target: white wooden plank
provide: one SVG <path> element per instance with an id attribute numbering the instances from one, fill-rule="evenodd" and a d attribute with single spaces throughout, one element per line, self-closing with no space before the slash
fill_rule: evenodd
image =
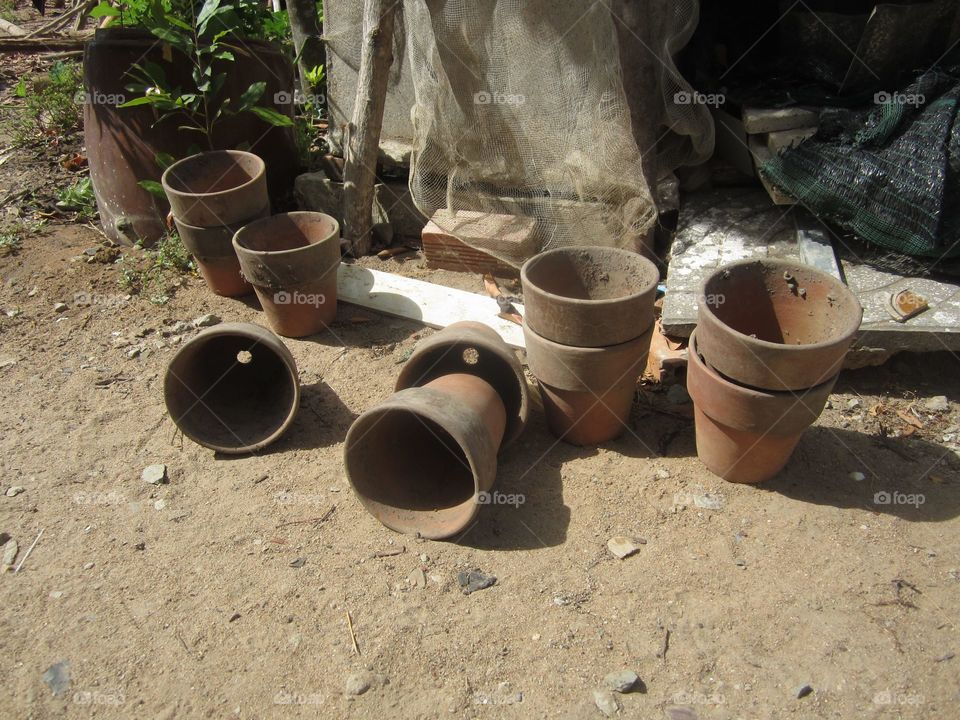
<path id="1" fill-rule="evenodd" d="M 516 348 L 525 348 L 522 327 L 498 317 L 499 307 L 494 299 L 488 296 L 464 291 L 394 274 L 341 263 L 338 269 L 338 300 L 389 315 L 417 321 L 434 328 L 443 328 L 457 321 L 468 320 L 479 322 L 497 331 L 507 344 Z M 523 305 L 516 305 L 518 312 L 523 313 Z"/>

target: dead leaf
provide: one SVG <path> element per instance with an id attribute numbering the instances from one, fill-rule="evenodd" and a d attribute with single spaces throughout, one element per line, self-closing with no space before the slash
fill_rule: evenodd
<path id="1" fill-rule="evenodd" d="M 868 414 L 874 417 L 883 412 L 884 409 L 882 403 L 877 403 L 868 410 Z"/>
<path id="2" fill-rule="evenodd" d="M 496 280 L 491 273 L 484 273 L 483 278 L 484 286 L 485 290 L 489 296 L 494 298 L 499 297 L 502 293 Z"/>
<path id="3" fill-rule="evenodd" d="M 522 317 L 518 314 L 514 313 L 498 313 L 498 317 L 505 320 L 512 322 L 518 325 L 523 325 Z"/>
<path id="4" fill-rule="evenodd" d="M 912 415 L 905 412 L 901 410 L 897 410 L 897 415 L 905 422 L 914 427 L 918 429 L 923 429 L 924 425 L 921 421 Z"/>

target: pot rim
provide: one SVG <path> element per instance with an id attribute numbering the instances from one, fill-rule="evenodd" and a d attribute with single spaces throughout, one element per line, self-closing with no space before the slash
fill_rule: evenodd
<path id="1" fill-rule="evenodd" d="M 737 392 L 753 398 L 766 399 L 772 399 L 778 396 L 785 398 L 789 396 L 795 399 L 807 394 L 813 394 L 825 386 L 834 384 L 836 380 L 836 375 L 832 376 L 825 381 L 809 388 L 794 390 L 766 390 L 744 385 L 727 379 L 716 370 L 707 362 L 701 358 L 697 350 L 696 328 L 689 337 L 688 346 L 688 361 L 697 364 L 702 371 L 714 381 Z"/>
<path id="2" fill-rule="evenodd" d="M 249 255 L 263 258 L 268 257 L 285 257 L 312 248 L 323 245 L 334 238 L 338 238 L 340 234 L 340 227 L 338 221 L 331 216 L 324 213 L 312 211 L 290 211 L 292 212 L 280 213 L 258 219 L 241 227 L 233 236 L 232 243 L 237 252 L 242 252 Z M 295 218 L 303 216 L 314 216 L 327 219 L 332 223 L 331 231 L 319 240 L 300 247 L 283 250 L 253 250 L 240 243 L 243 232 L 262 224 L 267 224 L 281 217 L 291 217 Z"/>
<path id="3" fill-rule="evenodd" d="M 697 302 L 701 318 L 705 316 L 731 334 L 738 340 L 764 348 L 775 349 L 790 349 L 800 351 L 824 349 L 834 346 L 859 330 L 862 322 L 863 310 L 858 298 L 846 284 L 834 277 L 800 261 L 795 262 L 779 259 L 767 259 L 763 258 L 737 261 L 718 268 L 707 277 L 700 286 L 700 292 Z M 763 264 L 785 269 L 795 268 L 800 265 L 804 270 L 815 272 L 834 287 L 850 295 L 860 310 L 855 319 L 833 338 L 815 343 L 792 345 L 764 340 L 741 332 L 721 320 L 704 300 L 707 283 L 719 273 L 735 268 Z"/>
<path id="4" fill-rule="evenodd" d="M 651 261 L 639 253 L 622 248 L 597 245 L 574 245 L 545 251 L 533 256 L 523 263 L 520 270 L 522 286 L 526 285 L 547 299 L 561 302 L 565 304 L 583 307 L 599 307 L 605 304 L 616 303 L 638 299 L 656 289 L 659 282 L 659 271 Z M 549 292 L 530 280 L 528 273 L 529 268 L 536 265 L 543 258 L 550 255 L 568 254 L 575 251 L 592 251 L 597 249 L 613 252 L 647 263 L 656 271 L 652 281 L 636 292 L 612 298 L 600 299 L 586 299 L 574 298 Z"/>
<path id="5" fill-rule="evenodd" d="M 241 220 L 241 221 L 227 225 L 222 225 L 210 227 L 196 226 L 186 223 L 174 217 L 174 223 L 191 231 L 210 231 L 215 230 L 217 231 L 230 230 L 235 227 L 238 228 L 231 233 L 231 237 L 240 229 L 246 225 L 266 218 L 260 216 L 265 212 L 269 212 L 269 205 L 263 208 L 257 213 L 253 214 L 249 222 Z"/>
<path id="6" fill-rule="evenodd" d="M 166 192 L 182 198 L 192 198 L 209 199 L 227 195 L 249 187 L 261 181 L 266 171 L 266 164 L 260 156 L 251 152 L 240 150 L 230 149 L 226 150 L 212 150 L 200 152 L 182 159 L 169 166 L 163 173 L 161 177 L 161 184 Z M 214 154 L 225 154 L 233 156 L 245 156 L 253 158 L 257 169 L 256 173 L 248 181 L 224 190 L 205 193 L 192 193 L 183 191 L 173 187 L 168 183 L 168 178 L 173 170 L 179 166 L 184 166 L 200 157 Z"/>

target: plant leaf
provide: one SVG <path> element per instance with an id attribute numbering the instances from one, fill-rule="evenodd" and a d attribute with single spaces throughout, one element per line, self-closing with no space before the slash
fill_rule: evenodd
<path id="1" fill-rule="evenodd" d="M 248 110 L 261 119 L 274 126 L 283 127 L 293 126 L 293 120 L 288 116 L 281 113 L 275 109 L 261 106 L 254 106 Z"/>
<path id="2" fill-rule="evenodd" d="M 159 182 L 151 180 L 141 180 L 136 184 L 147 191 L 152 195 L 160 199 L 166 199 L 165 193 L 162 186 Z"/>
<path id="3" fill-rule="evenodd" d="M 252 109 L 261 98 L 266 90 L 266 82 L 260 81 L 251 84 L 242 94 L 240 98 L 238 112 L 241 112 Z"/>
<path id="4" fill-rule="evenodd" d="M 90 17 L 96 18 L 105 17 L 116 17 L 121 15 L 119 10 L 106 2 L 101 2 L 89 12 Z"/>

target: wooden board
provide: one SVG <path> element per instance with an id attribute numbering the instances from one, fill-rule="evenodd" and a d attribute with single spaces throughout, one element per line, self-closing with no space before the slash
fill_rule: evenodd
<path id="1" fill-rule="evenodd" d="M 677 231 L 673 243 L 664 299 L 662 324 L 665 334 L 687 338 L 697 323 L 697 297 L 705 277 L 721 265 L 741 259 L 771 257 L 800 260 L 802 256 L 793 216 L 803 209 L 797 206 L 786 208 L 773 206 L 764 191 L 757 189 L 731 189 L 692 194 L 683 197 Z M 905 277 L 894 272 L 879 270 L 859 260 L 856 253 L 841 245 L 836 246 L 840 260 L 833 258 L 848 285 L 855 293 L 864 309 L 862 327 L 856 345 L 865 355 L 874 354 L 879 359 L 898 351 L 917 351 L 960 350 L 960 279 L 952 282 L 941 279 Z M 891 293 L 908 288 L 926 298 L 931 308 L 904 323 L 896 322 L 885 309 Z M 822 262 L 830 263 L 829 249 L 808 247 L 803 253 L 816 252 Z M 800 227 L 806 220 L 800 216 Z"/>
<path id="2" fill-rule="evenodd" d="M 507 344 L 516 348 L 525 348 L 522 328 L 516 324 L 498 317 L 499 307 L 496 301 L 489 296 L 464 291 L 394 274 L 341 263 L 338 269 L 338 300 L 356 305 L 385 314 L 416 321 L 435 328 L 442 328 L 461 320 L 477 321 L 497 331 Z M 517 304 L 518 311 L 523 314 L 523 307 Z"/>

